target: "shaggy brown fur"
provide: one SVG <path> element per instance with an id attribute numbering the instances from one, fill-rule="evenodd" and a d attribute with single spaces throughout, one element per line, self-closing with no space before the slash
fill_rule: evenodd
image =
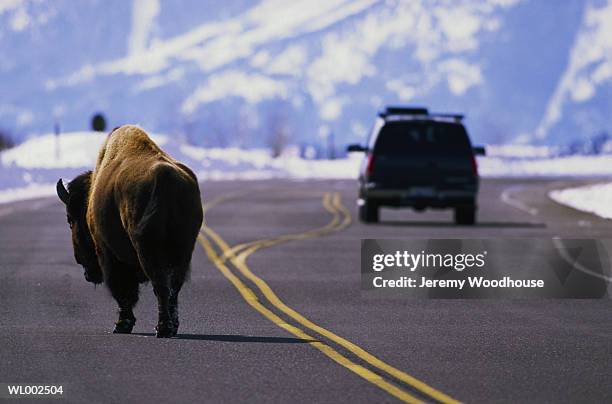
<path id="1" fill-rule="evenodd" d="M 70 182 L 67 191 L 60 180 L 58 184 L 58 195 L 66 205 L 68 221 L 71 226 L 75 260 L 85 268 L 85 277 L 89 282 L 105 283 L 118 303 L 120 311 L 114 332 L 130 333 L 135 323 L 135 318 L 132 310 L 138 299 L 139 283 L 150 280 L 158 300 L 159 318 L 156 329 L 158 337 L 175 336 L 178 329 L 178 295 L 188 273 L 192 254 L 203 216 L 197 177 L 189 168 L 172 158 L 157 146 L 144 131 L 134 126 L 126 125 L 112 131 L 99 153 L 95 170 L 82 174 Z"/>

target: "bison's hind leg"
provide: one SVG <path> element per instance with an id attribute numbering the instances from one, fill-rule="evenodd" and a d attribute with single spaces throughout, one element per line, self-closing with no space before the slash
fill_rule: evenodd
<path id="1" fill-rule="evenodd" d="M 171 319 L 174 331 L 174 336 L 178 331 L 179 325 L 178 302 L 178 296 L 189 270 L 189 264 L 184 264 L 186 265 L 179 266 L 173 269 L 171 273 L 171 293 L 169 301 L 169 305 L 170 319 Z"/>
<path id="2" fill-rule="evenodd" d="M 158 323 L 155 328 L 157 338 L 169 338 L 175 336 L 178 330 L 174 327 L 172 303 L 174 298 L 169 277 L 167 273 L 160 273 L 152 279 L 153 289 L 158 302 Z"/>
<path id="3" fill-rule="evenodd" d="M 133 265 L 128 265 L 120 262 L 108 255 L 102 260 L 104 267 L 105 281 L 113 297 L 117 301 L 119 308 L 119 317 L 115 325 L 113 332 L 122 334 L 131 333 L 136 321 L 133 310 L 138 300 L 139 292 L 139 281 L 138 274 L 139 268 Z"/>
<path id="4" fill-rule="evenodd" d="M 152 283 L 154 292 L 158 301 L 158 323 L 156 327 L 156 336 L 159 338 L 168 338 L 176 336 L 179 328 L 178 307 L 178 296 L 188 271 L 190 265 L 187 264 L 178 266 L 171 266 L 165 270 L 160 270 L 158 265 L 155 269 L 152 268 L 147 271 Z"/>

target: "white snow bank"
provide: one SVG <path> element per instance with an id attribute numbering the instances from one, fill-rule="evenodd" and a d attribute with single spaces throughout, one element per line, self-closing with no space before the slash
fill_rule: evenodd
<path id="1" fill-rule="evenodd" d="M 153 135 L 153 139 L 171 155 L 191 167 L 201 180 L 248 180 L 278 178 L 301 179 L 356 179 L 363 154 L 353 152 L 346 158 L 334 160 L 311 160 L 300 158 L 294 150 L 278 158 L 272 158 L 267 149 L 205 148 L 183 144 L 171 136 Z M 84 171 L 93 168 L 99 149 L 107 134 L 92 132 L 63 133 L 58 139 L 52 134 L 34 137 L 11 149 L 0 153 L 0 203 L 4 202 L 53 194 L 53 187 L 59 177 L 67 181 Z M 484 177 L 580 176 L 584 177 L 599 176 L 612 176 L 612 155 L 590 156 L 551 157 L 550 148 L 531 146 L 492 146 L 487 148 L 488 156 L 478 158 L 479 173 Z"/>
<path id="2" fill-rule="evenodd" d="M 20 167 L 29 168 L 70 168 L 91 167 L 96 158 L 98 152 L 106 137 L 106 133 L 98 132 L 74 132 L 63 134 L 57 138 L 54 134 L 48 134 L 31 138 L 23 143 L 2 153 L 0 162 L 6 166 L 13 164 Z M 153 135 L 154 140 L 161 146 L 165 144 L 167 140 L 166 136 Z"/>
<path id="3" fill-rule="evenodd" d="M 296 157 L 280 158 L 275 160 L 273 164 L 286 173 L 288 177 L 293 178 L 306 179 L 310 178 L 325 179 L 356 179 L 358 175 L 358 171 L 361 160 L 361 156 L 352 156 L 348 158 L 335 160 L 307 160 Z"/>
<path id="4" fill-rule="evenodd" d="M 548 146 L 540 145 L 516 144 L 499 144 L 497 145 L 487 145 L 486 150 L 487 156 L 492 157 L 524 158 L 546 158 L 554 156 L 558 152 L 558 148 Z"/>
<path id="5" fill-rule="evenodd" d="M 612 219 L 612 183 L 604 183 L 581 187 L 558 190 L 554 190 L 549 193 L 550 198 L 557 202 L 585 212 L 593 213 L 601 217 L 608 219 Z"/>
<path id="6" fill-rule="evenodd" d="M 0 203 L 7 203 L 21 200 L 25 200 L 46 197 L 55 195 L 55 184 L 30 184 L 26 186 L 18 188 L 9 188 L 0 190 Z"/>
<path id="7" fill-rule="evenodd" d="M 294 155 L 281 156 L 275 159 L 271 158 L 269 150 L 263 149 L 246 150 L 237 148 L 213 148 L 207 149 L 186 145 L 181 145 L 180 150 L 182 154 L 199 161 L 203 168 L 198 176 L 204 179 L 231 179 L 235 178 L 250 179 L 277 178 L 281 177 L 286 178 L 306 179 L 347 178 L 357 178 L 358 170 L 362 155 L 352 155 L 347 158 L 334 160 L 307 160 Z M 225 162 L 229 167 L 236 168 L 247 165 L 248 169 L 239 173 L 228 170 L 219 171 L 218 166 L 221 162 Z"/>
<path id="8" fill-rule="evenodd" d="M 571 176 L 578 177 L 601 176 L 612 176 L 612 155 L 601 155 L 599 156 L 571 156 L 551 158 L 536 158 L 536 159 L 489 157 L 484 157 L 478 158 L 479 173 L 485 177 L 526 177 L 549 176 Z"/>
<path id="9" fill-rule="evenodd" d="M 64 133 L 59 138 L 52 134 L 34 137 L 11 149 L 0 153 L 0 203 L 55 195 L 55 184 L 59 178 L 69 181 L 81 172 L 93 168 L 99 150 L 106 137 L 105 133 L 89 132 Z M 185 163 L 193 169 L 201 180 L 207 181 L 226 180 L 256 180 L 275 178 L 292 178 L 296 179 L 317 178 L 356 178 L 361 155 L 332 161 L 322 160 L 306 160 L 294 155 L 289 155 L 273 159 L 267 149 L 205 148 L 182 144 L 170 137 L 161 135 L 152 135 L 153 140 L 175 158 Z"/>

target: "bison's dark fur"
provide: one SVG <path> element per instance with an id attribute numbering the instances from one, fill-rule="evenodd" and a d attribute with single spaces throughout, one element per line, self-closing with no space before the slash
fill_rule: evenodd
<path id="1" fill-rule="evenodd" d="M 189 168 L 173 159 L 156 145 L 145 132 L 134 126 L 123 126 L 113 130 L 100 150 L 95 170 L 81 174 L 69 183 L 67 191 L 60 179 L 57 188 L 59 197 L 66 204 L 67 216 L 71 228 L 75 260 L 85 268 L 85 277 L 89 282 L 106 284 L 119 305 L 119 319 L 113 332 L 130 333 L 135 323 L 133 308 L 138 300 L 139 284 L 150 280 L 158 301 L 159 317 L 156 329 L 158 337 L 176 336 L 179 324 L 177 306 L 178 295 L 188 273 L 192 254 L 203 216 L 197 177 Z"/>

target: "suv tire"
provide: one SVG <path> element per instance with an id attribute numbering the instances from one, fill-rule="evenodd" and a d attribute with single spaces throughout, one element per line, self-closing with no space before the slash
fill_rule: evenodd
<path id="1" fill-rule="evenodd" d="M 374 223 L 379 221 L 379 209 L 378 205 L 371 201 L 365 199 L 363 204 L 359 208 L 359 217 L 362 222 L 367 223 Z"/>
<path id="2" fill-rule="evenodd" d="M 476 221 L 476 206 L 470 206 L 468 207 L 458 207 L 454 209 L 454 220 L 456 224 L 461 225 L 474 225 Z"/>

